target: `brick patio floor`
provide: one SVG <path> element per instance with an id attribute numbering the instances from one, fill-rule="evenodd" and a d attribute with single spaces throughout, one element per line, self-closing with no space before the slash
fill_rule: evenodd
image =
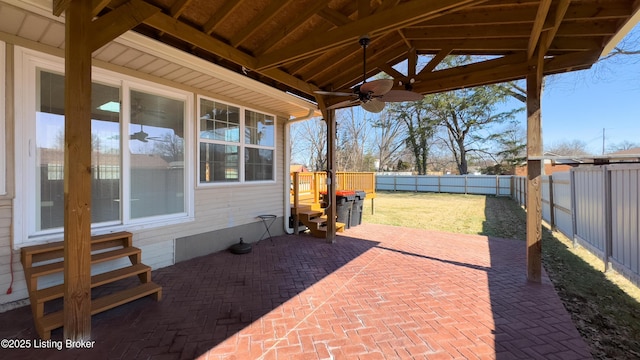
<path id="1" fill-rule="evenodd" d="M 1 359 L 253 359 L 591 359 L 587 345 L 579 335 L 546 275 L 542 284 L 527 283 L 525 275 L 525 243 L 520 241 L 365 224 L 346 230 L 333 245 L 308 236 L 282 236 L 259 242 L 250 254 L 236 255 L 226 252 L 212 254 L 154 271 L 152 279 L 163 286 L 163 300 L 158 302 L 145 298 L 94 316 L 92 322 L 92 337 L 96 342 L 93 350 L 0 350 Z M 0 314 L 0 338 L 36 339 L 29 306 Z M 62 339 L 62 329 L 52 332 L 53 340 Z"/>

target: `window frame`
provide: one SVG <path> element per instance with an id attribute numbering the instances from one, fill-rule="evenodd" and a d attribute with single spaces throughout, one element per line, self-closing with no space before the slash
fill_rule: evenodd
<path id="1" fill-rule="evenodd" d="M 196 154 L 196 188 L 206 188 L 224 186 L 241 186 L 263 184 L 271 184 L 277 182 L 277 144 L 278 138 L 277 115 L 262 111 L 249 107 L 203 95 L 198 95 L 196 103 L 197 122 L 195 140 Z M 221 140 L 209 139 L 201 137 L 201 100 L 210 101 L 238 108 L 239 112 L 240 138 L 238 143 Z M 205 182 L 201 181 L 200 156 L 200 147 L 202 143 L 238 146 L 239 166 L 238 181 L 217 181 Z M 246 110 L 273 118 L 273 145 L 269 146 L 247 143 L 245 134 L 246 127 Z M 259 150 L 268 150 L 273 151 L 272 174 L 272 178 L 265 180 L 245 180 L 246 169 L 245 168 L 245 157 L 247 148 Z"/>
<path id="2" fill-rule="evenodd" d="M 121 167 L 120 172 L 121 214 L 119 220 L 106 223 L 92 224 L 92 234 L 98 234 L 126 230 L 132 231 L 194 221 L 193 139 L 193 93 L 100 68 L 92 67 L 92 82 L 117 87 L 121 93 L 120 120 L 120 153 Z M 130 217 L 130 206 L 126 206 L 130 197 L 130 156 L 128 151 L 130 138 L 121 135 L 128 133 L 130 120 L 130 93 L 133 90 L 174 99 L 184 102 L 183 138 L 184 142 L 184 169 L 183 180 L 184 212 L 134 219 Z M 15 171 L 16 183 L 16 200 L 14 204 L 14 249 L 60 238 L 63 233 L 63 228 L 59 228 L 36 231 L 35 216 L 37 209 L 36 195 L 32 194 L 36 186 L 35 174 L 37 162 L 35 137 L 36 133 L 37 93 L 38 70 L 56 73 L 64 75 L 64 59 L 29 49 L 15 46 L 15 99 L 16 118 L 23 121 L 16 121 L 15 132 L 15 158 L 17 166 Z"/>
<path id="3" fill-rule="evenodd" d="M 0 114 L 0 129 L 2 129 L 2 135 L 0 135 L 0 150 L 2 151 L 0 154 L 0 197 L 6 195 L 7 195 L 6 181 L 7 177 L 7 172 L 6 170 L 8 150 L 6 146 L 6 137 L 8 133 L 7 131 L 5 118 L 6 114 L 6 105 L 6 99 L 5 95 L 6 87 L 6 65 L 5 61 L 6 57 L 6 43 L 0 40 L 0 106 L 3 110 Z"/>

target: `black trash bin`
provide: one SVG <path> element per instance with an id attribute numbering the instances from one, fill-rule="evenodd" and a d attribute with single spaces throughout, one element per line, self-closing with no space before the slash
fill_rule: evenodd
<path id="1" fill-rule="evenodd" d="M 336 192 L 336 204 L 337 222 L 344 223 L 346 229 L 350 229 L 352 206 L 355 199 L 355 191 L 345 190 L 341 190 Z"/>
<path id="2" fill-rule="evenodd" d="M 337 222 L 344 223 L 346 229 L 350 228 L 351 222 L 351 218 L 352 206 L 355 200 L 356 192 L 351 190 L 337 190 L 336 193 L 336 208 Z M 324 207 L 328 202 L 326 198 L 327 194 L 326 192 L 321 192 L 323 205 Z"/>
<path id="3" fill-rule="evenodd" d="M 364 201 L 366 197 L 366 192 L 358 190 L 359 191 L 355 191 L 355 195 L 354 200 L 352 207 L 350 219 L 350 226 L 359 226 L 362 222 L 362 213 Z"/>

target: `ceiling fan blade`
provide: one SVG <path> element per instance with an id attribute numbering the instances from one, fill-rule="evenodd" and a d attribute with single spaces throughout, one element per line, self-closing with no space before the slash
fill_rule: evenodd
<path id="1" fill-rule="evenodd" d="M 382 111 L 385 107 L 385 102 L 381 101 L 378 100 L 374 98 L 367 102 L 363 102 L 361 105 L 363 109 L 369 112 L 374 113 L 378 113 Z"/>
<path id="2" fill-rule="evenodd" d="M 384 95 L 392 89 L 394 83 L 392 79 L 380 79 L 369 82 L 363 83 L 359 89 L 361 93 L 370 93 L 374 96 Z"/>
<path id="3" fill-rule="evenodd" d="M 353 99 L 355 100 L 348 100 L 337 103 L 326 108 L 329 109 L 334 109 L 346 107 L 355 105 L 359 103 L 359 100 L 357 99 Z"/>
<path id="4" fill-rule="evenodd" d="M 356 96 L 356 94 L 354 93 L 340 92 L 322 91 L 314 91 L 315 94 L 333 96 Z"/>
<path id="5" fill-rule="evenodd" d="M 376 98 L 385 102 L 396 102 L 415 101 L 419 101 L 423 99 L 424 95 L 415 92 L 404 90 L 392 90 Z"/>

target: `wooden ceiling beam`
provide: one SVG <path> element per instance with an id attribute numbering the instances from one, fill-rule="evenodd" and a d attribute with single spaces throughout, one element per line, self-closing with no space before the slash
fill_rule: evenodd
<path id="1" fill-rule="evenodd" d="M 94 51 L 105 45 L 124 33 L 132 29 L 153 15 L 160 13 L 161 9 L 140 0 L 130 0 L 112 11 L 101 17 L 91 23 L 91 33 L 93 34 L 89 39 L 90 42 L 89 47 Z"/>
<path id="2" fill-rule="evenodd" d="M 444 48 L 453 48 L 452 53 L 469 52 L 469 54 L 492 54 L 490 53 L 500 54 L 509 51 L 527 51 L 528 47 L 528 39 L 524 38 L 507 38 L 505 39 L 489 39 L 481 40 L 477 39 L 465 40 L 438 40 L 420 41 L 416 40 L 412 42 L 418 51 L 423 52 L 434 52 Z M 594 39 L 577 37 L 569 38 L 556 38 L 549 50 L 576 51 L 592 50 L 600 47 L 600 43 Z"/>
<path id="3" fill-rule="evenodd" d="M 448 68 L 432 72 L 422 72 L 415 80 L 425 82 L 446 78 L 450 78 L 457 75 L 466 76 L 474 72 L 481 72 L 525 62 L 526 64 L 526 55 L 522 53 L 505 56 L 498 58 L 464 65 L 452 68 Z"/>
<path id="4" fill-rule="evenodd" d="M 357 39 L 362 35 L 367 33 L 373 36 L 377 33 L 396 30 L 438 16 L 486 1 L 487 0 L 444 0 L 436 2 L 429 0 L 415 0 L 398 5 L 388 10 L 376 13 L 370 16 L 339 27 L 326 33 L 317 33 L 299 41 L 296 45 L 264 54 L 258 58 L 258 69 L 263 69 L 278 66 L 284 63 L 316 55 L 332 47 L 340 46 Z"/>
<path id="5" fill-rule="evenodd" d="M 362 53 L 362 47 L 358 44 L 352 44 L 347 47 L 339 48 L 342 50 L 334 53 L 329 56 L 324 55 L 312 61 L 308 61 L 304 60 L 299 63 L 307 63 L 308 65 L 301 69 L 299 69 L 310 75 L 304 76 L 311 81 L 324 77 L 328 71 L 335 67 L 343 67 L 346 63 L 349 67 L 356 63 L 361 65 Z M 330 68 L 327 64 L 333 64 Z"/>
<path id="6" fill-rule="evenodd" d="M 250 55 L 189 26 L 163 13 L 157 13 L 144 21 L 144 23 L 159 30 L 179 39 L 234 63 L 249 69 L 256 69 L 256 59 Z M 307 94 L 312 94 L 317 88 L 279 69 L 271 69 L 268 71 L 258 71 L 259 73 L 288 86 Z"/>
<path id="7" fill-rule="evenodd" d="M 516 54 L 497 59 L 487 61 L 439 71 L 431 73 L 426 76 L 421 76 L 414 86 L 412 90 L 425 94 L 429 94 L 503 82 L 525 78 L 529 70 L 529 65 L 525 54 Z M 558 56 L 545 60 L 544 74 L 552 74 L 588 68 L 598 59 L 599 54 L 596 50 L 589 52 L 579 52 Z"/>
<path id="8" fill-rule="evenodd" d="M 338 11 L 325 6 L 322 10 L 318 12 L 318 15 L 335 26 L 342 26 L 352 22 L 352 21 L 349 17 Z"/>
<path id="9" fill-rule="evenodd" d="M 171 7 L 169 13 L 170 16 L 176 19 L 180 17 L 181 15 L 186 9 L 192 1 L 193 0 L 177 0 Z"/>
<path id="10" fill-rule="evenodd" d="M 270 50 L 283 39 L 293 32 L 314 15 L 319 15 L 320 11 L 327 7 L 325 2 L 317 1 L 312 4 L 314 5 L 308 7 L 305 12 L 295 17 L 285 24 L 282 25 L 279 29 L 279 34 L 276 36 L 271 36 L 258 47 L 254 52 L 256 56 L 259 56 Z"/>
<path id="11" fill-rule="evenodd" d="M 569 7 L 571 0 L 560 0 L 557 5 L 553 14 L 553 19 L 551 19 L 553 23 L 553 27 L 549 30 L 548 35 L 544 43 L 541 44 L 541 47 L 545 54 L 550 47 L 557 34 L 560 29 L 563 20 Z M 569 31 L 569 26 L 564 29 Z"/>
<path id="12" fill-rule="evenodd" d="M 552 0 L 541 0 L 536 15 L 529 39 L 527 50 L 527 55 L 528 59 L 531 59 L 533 55 L 535 50 L 538 46 L 538 42 L 544 26 L 549 10 L 551 6 Z M 541 55 L 544 56 L 544 54 Z"/>
<path id="13" fill-rule="evenodd" d="M 362 82 L 362 62 L 360 60 L 354 61 L 351 66 L 339 69 L 332 68 L 318 81 L 322 87 L 330 85 L 335 89 L 349 88 L 358 83 Z M 368 51 L 366 78 L 376 75 L 379 71 L 379 65 L 386 64 L 405 55 L 406 50 L 403 44 L 398 43 L 391 47 L 387 47 L 373 53 Z"/>
<path id="14" fill-rule="evenodd" d="M 509 8 L 501 9 L 499 8 L 487 13 L 481 13 L 471 10 L 467 11 L 463 10 L 452 14 L 446 14 L 442 16 L 416 25 L 425 27 L 434 26 L 444 27 L 449 26 L 495 25 L 525 23 L 532 24 L 531 9 L 529 5 L 525 7 Z M 565 20 L 576 21 L 584 20 L 589 21 L 596 19 L 601 20 L 626 19 L 629 15 L 629 7 L 622 2 L 611 4 L 604 8 L 595 2 L 591 5 L 569 6 L 566 12 Z"/>
<path id="15" fill-rule="evenodd" d="M 358 8 L 358 19 L 363 19 L 370 15 L 372 10 L 371 8 L 371 4 L 370 0 L 357 0 Z"/>
<path id="16" fill-rule="evenodd" d="M 427 74 L 432 72 L 437 66 L 439 64 L 450 54 L 452 50 L 451 48 L 446 48 L 448 49 L 443 49 L 438 52 L 425 66 L 416 76 L 419 77 L 425 76 Z"/>
<path id="17" fill-rule="evenodd" d="M 388 75 L 395 79 L 401 79 L 406 77 L 407 76 L 403 74 L 394 68 L 390 65 L 385 63 L 378 66 L 378 68 L 384 72 Z"/>
<path id="18" fill-rule="evenodd" d="M 242 1 L 225 1 L 220 9 L 215 12 L 203 26 L 203 32 L 210 35 L 215 31 L 216 27 L 232 14 L 232 12 L 242 4 Z"/>
<path id="19" fill-rule="evenodd" d="M 531 24 L 523 23 L 521 24 L 506 24 L 498 26 L 483 25 L 471 26 L 457 26 L 447 27 L 443 26 L 431 27 L 413 27 L 405 29 L 402 32 L 409 41 L 420 40 L 467 39 L 480 38 L 505 38 L 512 37 L 529 38 L 531 31 Z M 542 32 L 554 30 L 558 36 L 612 36 L 617 30 L 618 24 L 618 20 L 605 20 L 592 24 L 587 27 L 582 21 L 571 21 L 562 23 L 560 28 L 556 29 L 554 21 L 547 21 L 542 30 Z M 570 0 L 563 0 L 564 4 Z M 560 9 L 557 6 L 556 11 Z"/>
<path id="20" fill-rule="evenodd" d="M 258 31 L 264 24 L 272 19 L 277 15 L 279 10 L 291 3 L 292 0 L 288 0 L 284 1 L 276 1 L 270 2 L 268 6 L 260 12 L 258 17 L 246 25 L 230 39 L 230 45 L 237 48 L 240 45 L 247 39 Z"/>
<path id="21" fill-rule="evenodd" d="M 584 69 L 589 68 L 597 61 L 600 55 L 599 51 L 587 51 L 583 52 L 578 52 L 557 56 L 546 60 L 544 68 L 545 74 L 551 74 Z"/>
<path id="22" fill-rule="evenodd" d="M 53 0 L 52 9 L 52 11 L 53 15 L 57 16 L 61 16 L 66 10 L 70 4 L 72 0 Z"/>
<path id="23" fill-rule="evenodd" d="M 404 35 L 410 40 L 441 40 L 445 39 L 498 38 L 518 37 L 529 38 L 531 31 L 531 24 L 521 23 L 523 24 L 506 24 L 498 26 L 483 25 L 473 26 L 437 27 L 416 27 L 403 30 Z"/>
<path id="24" fill-rule="evenodd" d="M 397 32 L 400 37 L 405 44 L 406 44 L 407 48 L 412 48 L 411 42 L 409 40 L 405 35 L 403 29 L 398 29 Z"/>
<path id="25" fill-rule="evenodd" d="M 100 12 L 108 6 L 111 1 L 112 0 L 93 0 L 92 9 L 93 9 L 91 14 L 92 18 L 96 17 Z"/>

